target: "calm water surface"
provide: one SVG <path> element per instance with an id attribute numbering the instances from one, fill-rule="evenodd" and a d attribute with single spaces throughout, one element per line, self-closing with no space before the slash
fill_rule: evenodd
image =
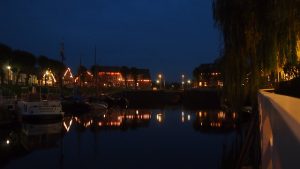
<path id="1" fill-rule="evenodd" d="M 183 168 L 187 169 L 202 168 L 216 169 L 220 167 L 224 148 L 230 146 L 236 135 L 236 114 L 228 114 L 217 110 L 203 111 L 183 111 L 178 108 L 173 109 L 161 110 L 123 110 L 113 109 L 109 111 L 98 113 L 87 114 L 79 116 L 67 116 L 61 121 L 56 122 L 39 124 L 26 122 L 12 131 L 1 130 L 1 168 L 10 169 L 18 168 L 27 169 L 41 168 L 45 169 L 60 168 L 70 169 L 89 168 L 116 169 L 124 168 L 133 169 L 150 168 L 148 169 L 167 168 Z"/>

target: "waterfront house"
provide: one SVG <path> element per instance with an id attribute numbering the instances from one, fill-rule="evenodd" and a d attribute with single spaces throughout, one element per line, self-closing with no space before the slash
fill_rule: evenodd
<path id="1" fill-rule="evenodd" d="M 222 75 L 219 70 L 215 65 L 216 64 L 202 64 L 194 70 L 194 77 L 196 78 L 197 82 L 196 87 L 202 88 L 209 87 L 223 87 L 223 84 Z"/>
<path id="2" fill-rule="evenodd" d="M 131 88 L 142 89 L 151 88 L 152 84 L 150 73 L 149 69 L 145 69 L 133 68 L 129 69 L 128 67 L 126 72 L 124 72 L 123 67 L 113 66 L 98 66 L 97 71 L 98 71 L 97 76 L 98 74 L 98 83 L 101 87 L 122 88 L 126 88 L 124 87 Z"/>

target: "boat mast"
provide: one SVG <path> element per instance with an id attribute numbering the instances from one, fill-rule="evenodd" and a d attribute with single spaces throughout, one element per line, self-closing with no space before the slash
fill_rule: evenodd
<path id="1" fill-rule="evenodd" d="M 96 46 L 95 44 L 94 53 L 94 67 L 95 65 L 94 69 L 95 73 L 94 71 L 94 76 L 96 76 L 95 79 L 96 95 L 97 97 L 98 95 L 99 88 L 98 83 L 98 72 L 97 57 L 97 51 Z"/>
<path id="2" fill-rule="evenodd" d="M 60 52 L 61 62 L 62 65 L 64 65 L 65 58 L 64 51 L 64 41 L 62 40 Z M 60 94 L 62 98 L 63 95 L 63 74 L 64 70 L 61 70 L 60 77 Z"/>

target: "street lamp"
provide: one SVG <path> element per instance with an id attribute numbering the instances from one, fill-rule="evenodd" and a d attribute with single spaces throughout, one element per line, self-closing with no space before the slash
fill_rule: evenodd
<path id="1" fill-rule="evenodd" d="M 184 84 L 185 84 L 184 80 L 185 76 L 183 73 L 181 76 L 182 80 L 181 84 L 182 82 L 182 87 L 184 90 Z"/>
<path id="2" fill-rule="evenodd" d="M 191 80 L 189 79 L 187 82 L 188 84 L 189 89 L 191 86 Z"/>
<path id="3" fill-rule="evenodd" d="M 7 84 L 9 84 L 10 74 L 11 66 L 9 65 L 6 67 L 7 71 Z"/>
<path id="4" fill-rule="evenodd" d="M 158 74 L 158 76 L 160 84 L 160 90 L 162 87 L 162 74 Z"/>

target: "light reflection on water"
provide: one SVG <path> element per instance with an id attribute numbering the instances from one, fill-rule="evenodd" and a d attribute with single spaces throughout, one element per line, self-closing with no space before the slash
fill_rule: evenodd
<path id="1" fill-rule="evenodd" d="M 222 148 L 229 142 L 235 138 L 236 132 L 238 125 L 238 117 L 236 113 L 228 113 L 221 111 L 208 110 L 194 111 L 183 111 L 179 109 L 159 110 L 128 110 L 112 109 L 108 111 L 86 114 L 78 116 L 66 116 L 62 121 L 40 124 L 24 123 L 18 128 L 3 136 L 5 142 L 9 139 L 10 144 L 1 144 L 1 154 L 6 153 L 6 156 L 1 161 L 0 167 L 9 168 L 101 168 L 199 168 L 219 168 L 222 160 Z"/>

